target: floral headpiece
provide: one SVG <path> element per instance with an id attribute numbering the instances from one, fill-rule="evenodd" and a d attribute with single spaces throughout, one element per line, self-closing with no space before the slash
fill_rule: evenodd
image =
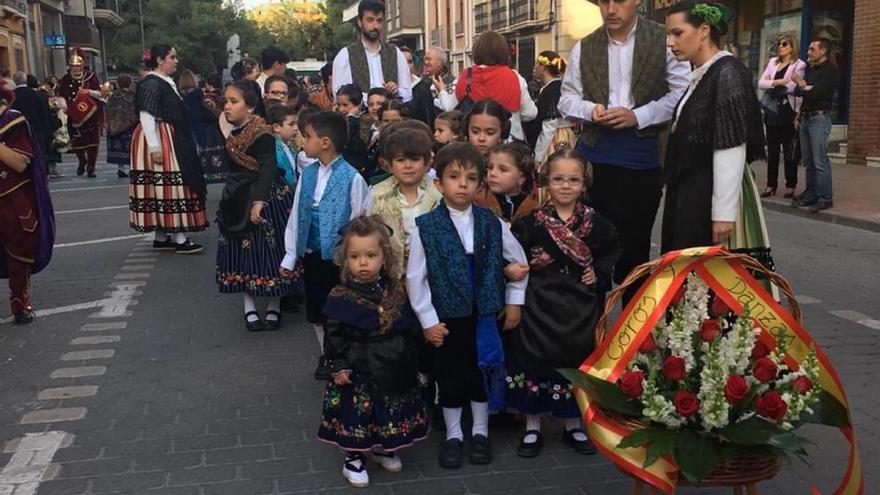
<path id="1" fill-rule="evenodd" d="M 552 59 L 552 60 L 547 57 L 543 55 L 539 55 L 536 60 L 540 64 L 544 66 L 555 66 L 559 72 L 563 72 L 563 64 L 565 63 L 564 59 L 560 55 Z"/>
<path id="2" fill-rule="evenodd" d="M 698 3 L 690 11 L 691 14 L 701 18 L 709 24 L 717 26 L 726 21 L 725 16 L 726 18 L 725 12 L 720 6 L 712 4 Z"/>

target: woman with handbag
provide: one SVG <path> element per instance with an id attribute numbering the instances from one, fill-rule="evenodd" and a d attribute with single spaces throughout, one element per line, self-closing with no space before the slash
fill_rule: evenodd
<path id="1" fill-rule="evenodd" d="M 797 156 L 798 147 L 795 120 L 800 107 L 802 98 L 794 95 L 796 84 L 793 80 L 794 74 L 804 75 L 806 64 L 798 58 L 798 45 L 792 34 L 784 34 L 777 42 L 777 56 L 770 59 L 766 68 L 758 83 L 758 88 L 765 91 L 762 99 L 768 152 L 767 163 L 767 188 L 761 193 L 760 197 L 769 197 L 775 195 L 778 187 L 778 173 L 781 147 L 784 155 L 784 172 L 786 184 L 785 198 L 792 198 L 797 184 Z"/>

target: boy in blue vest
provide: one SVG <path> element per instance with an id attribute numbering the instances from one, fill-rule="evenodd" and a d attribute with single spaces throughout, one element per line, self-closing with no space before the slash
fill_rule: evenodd
<path id="1" fill-rule="evenodd" d="M 489 464 L 492 454 L 488 433 L 489 409 L 496 411 L 502 409 L 505 385 L 503 355 L 496 317 L 503 309 L 505 331 L 514 328 L 519 322 L 528 277 L 516 282 L 506 283 L 504 272 L 506 261 L 527 264 L 525 253 L 506 225 L 488 209 L 472 204 L 485 175 L 484 159 L 477 149 L 468 143 L 451 143 L 440 150 L 433 163 L 437 174 L 435 185 L 444 199 L 433 211 L 418 217 L 410 239 L 410 255 L 407 267 L 407 286 L 411 304 L 419 319 L 426 340 L 436 347 L 434 370 L 447 430 L 446 441 L 441 444 L 438 461 L 442 467 L 456 468 L 462 465 L 464 437 L 461 426 L 462 407 L 469 404 L 473 418 L 469 459 L 472 464 Z"/>
<path id="2" fill-rule="evenodd" d="M 365 181 L 339 152 L 346 146 L 347 131 L 345 118 L 337 113 L 325 111 L 312 115 L 303 130 L 304 150 L 308 156 L 318 159 L 304 169 L 297 183 L 294 202 L 285 233 L 286 254 L 281 265 L 281 274 L 291 277 L 297 262 L 301 261 L 305 286 L 306 319 L 314 325 L 320 345 L 323 349 L 323 307 L 330 291 L 339 281 L 338 267 L 333 263 L 334 249 L 339 236 L 338 231 L 354 217 L 369 213 L 371 208 L 371 194 Z M 314 377 L 319 380 L 329 380 L 329 364 L 322 354 Z"/>

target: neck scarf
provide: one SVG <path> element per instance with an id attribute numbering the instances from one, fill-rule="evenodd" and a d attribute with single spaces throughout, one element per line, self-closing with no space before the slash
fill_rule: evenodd
<path id="1" fill-rule="evenodd" d="M 232 158 L 243 167 L 254 171 L 258 170 L 259 166 L 257 160 L 246 153 L 248 150 L 258 138 L 266 134 L 271 134 L 270 128 L 261 117 L 255 117 L 243 126 L 241 132 L 237 134 L 231 134 L 227 139 L 226 148 Z"/>
<path id="2" fill-rule="evenodd" d="M 591 231 L 593 210 L 578 202 L 572 215 L 564 221 L 557 217 L 554 205 L 547 203 L 535 211 L 536 224 L 546 229 L 551 238 L 561 251 L 574 261 L 581 268 L 586 269 L 592 266 L 592 255 L 590 249 L 583 240 Z"/>

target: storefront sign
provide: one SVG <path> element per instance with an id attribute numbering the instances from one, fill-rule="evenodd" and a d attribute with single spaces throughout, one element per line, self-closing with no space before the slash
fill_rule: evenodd
<path id="1" fill-rule="evenodd" d="M 50 34 L 46 34 L 44 37 L 44 45 L 51 47 L 66 46 L 67 42 L 65 35 Z"/>

